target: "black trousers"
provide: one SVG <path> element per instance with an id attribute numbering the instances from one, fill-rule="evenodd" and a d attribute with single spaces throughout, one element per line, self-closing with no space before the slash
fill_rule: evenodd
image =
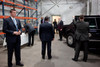
<path id="1" fill-rule="evenodd" d="M 34 37 L 35 31 L 32 31 L 32 32 L 28 34 L 28 46 L 33 45 L 34 45 Z"/>
<path id="2" fill-rule="evenodd" d="M 76 41 L 75 54 L 74 59 L 78 60 L 79 55 L 81 48 L 83 48 L 83 51 L 84 55 L 83 60 L 87 61 L 88 55 L 88 41 Z M 81 47 L 82 45 L 83 47 Z"/>
<path id="3" fill-rule="evenodd" d="M 18 40 L 17 39 L 16 43 L 11 43 L 7 42 L 7 46 L 8 56 L 8 67 L 11 66 L 12 66 L 12 61 L 13 53 L 15 50 L 15 54 L 16 64 L 20 63 L 21 58 L 20 55 L 21 55 L 20 52 L 20 41 Z"/>
<path id="4" fill-rule="evenodd" d="M 62 31 L 59 30 L 59 35 L 61 41 L 62 39 Z"/>
<path id="5" fill-rule="evenodd" d="M 51 41 L 42 41 L 42 56 L 45 56 L 46 51 L 46 47 L 47 47 L 47 51 L 48 57 L 51 57 Z"/>

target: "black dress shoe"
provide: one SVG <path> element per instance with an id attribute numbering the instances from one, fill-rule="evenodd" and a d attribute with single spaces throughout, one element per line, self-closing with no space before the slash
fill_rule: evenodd
<path id="1" fill-rule="evenodd" d="M 87 60 L 83 59 L 84 62 L 87 62 Z"/>
<path id="2" fill-rule="evenodd" d="M 59 39 L 59 41 L 62 41 L 62 39 Z"/>
<path id="3" fill-rule="evenodd" d="M 9 66 L 7 67 L 11 67 L 13 66 Z"/>
<path id="4" fill-rule="evenodd" d="M 18 66 L 25 66 L 21 63 L 17 63 L 19 64 L 15 64 Z"/>
<path id="5" fill-rule="evenodd" d="M 30 47 L 30 45 L 26 45 L 29 47 Z"/>
<path id="6" fill-rule="evenodd" d="M 47 58 L 50 60 L 51 58 L 52 60 L 52 56 Z"/>
<path id="7" fill-rule="evenodd" d="M 8 67 L 12 67 L 14 65 L 12 64 L 10 65 L 8 65 Z"/>
<path id="8" fill-rule="evenodd" d="M 34 44 L 30 45 L 33 46 L 33 45 Z"/>
<path id="9" fill-rule="evenodd" d="M 42 59 L 45 59 L 45 56 L 42 56 Z"/>
<path id="10" fill-rule="evenodd" d="M 72 58 L 73 61 L 79 61 L 76 59 Z"/>

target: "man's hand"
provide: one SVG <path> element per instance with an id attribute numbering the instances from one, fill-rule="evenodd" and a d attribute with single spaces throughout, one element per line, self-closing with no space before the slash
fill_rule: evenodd
<path id="1" fill-rule="evenodd" d="M 53 37 L 52 42 L 54 39 Z"/>
<path id="2" fill-rule="evenodd" d="M 62 31 L 62 29 L 59 30 Z"/>
<path id="3" fill-rule="evenodd" d="M 15 30 L 13 34 L 16 35 L 20 35 L 21 33 L 20 29 L 18 32 L 16 31 Z"/>
<path id="4" fill-rule="evenodd" d="M 21 32 L 21 31 L 19 30 L 18 32 L 20 36 Z"/>
<path id="5" fill-rule="evenodd" d="M 18 35 L 20 34 L 16 31 L 14 31 L 13 33 L 14 35 Z"/>

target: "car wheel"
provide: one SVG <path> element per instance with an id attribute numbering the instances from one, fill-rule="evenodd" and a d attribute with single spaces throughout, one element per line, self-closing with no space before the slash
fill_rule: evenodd
<path id="1" fill-rule="evenodd" d="M 74 35 L 71 33 L 67 35 L 67 42 L 68 46 L 73 47 L 74 45 Z"/>

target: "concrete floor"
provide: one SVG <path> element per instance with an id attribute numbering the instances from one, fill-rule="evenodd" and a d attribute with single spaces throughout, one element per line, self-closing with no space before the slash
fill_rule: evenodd
<path id="1" fill-rule="evenodd" d="M 63 41 L 58 41 L 58 37 L 59 39 L 58 35 L 56 35 L 54 41 L 52 43 L 52 57 L 54 57 L 50 60 L 47 59 L 47 55 L 45 60 L 42 60 L 41 55 L 41 41 L 40 41 L 38 36 L 36 34 L 35 38 L 35 42 L 34 46 L 30 47 L 25 46 L 23 47 L 22 48 L 21 53 L 22 59 L 22 63 L 24 63 L 24 67 L 100 67 L 100 56 L 95 55 L 93 54 L 89 54 L 89 57 L 87 62 L 85 62 L 81 61 L 83 56 L 82 57 L 82 53 L 81 51 L 80 57 L 78 62 L 76 62 L 72 61 L 73 55 L 74 57 L 74 50 L 66 45 L 65 40 L 64 38 Z M 6 48 L 0 48 L 0 67 L 7 67 L 7 53 Z M 15 64 L 15 60 L 13 56 L 13 67 L 17 67 Z"/>

